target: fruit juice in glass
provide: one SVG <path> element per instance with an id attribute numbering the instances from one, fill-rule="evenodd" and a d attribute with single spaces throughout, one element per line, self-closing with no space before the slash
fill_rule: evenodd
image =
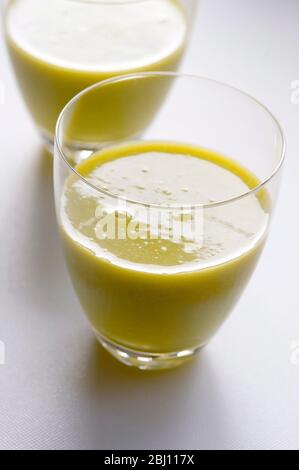
<path id="1" fill-rule="evenodd" d="M 150 73 L 120 77 L 92 87 L 72 100 L 60 117 L 57 128 L 55 160 L 55 190 L 58 223 L 70 276 L 82 307 L 100 343 L 122 362 L 144 369 L 157 369 L 175 366 L 193 356 L 210 340 L 236 305 L 255 268 L 266 241 L 275 202 L 284 151 L 284 142 L 280 127 L 269 111 L 249 96 L 228 86 L 202 78 L 168 73 Z M 77 144 L 83 143 L 80 121 L 86 118 L 78 112 L 81 100 L 90 103 L 90 115 L 101 121 L 102 108 L 98 108 L 99 117 L 91 103 L 93 95 L 114 107 L 113 88 L 124 82 L 133 90 L 141 87 L 146 91 L 144 101 L 139 101 L 139 113 L 146 112 L 148 95 L 155 85 L 159 86 L 172 81 L 168 97 L 151 126 L 145 128 L 140 139 L 104 144 L 110 126 L 111 136 L 119 130 L 109 120 L 104 131 L 97 134 L 103 145 L 88 151 L 82 147 L 81 160 L 74 163 L 69 131 L 71 126 L 73 139 L 78 134 Z M 126 101 L 118 100 L 119 114 L 130 116 L 137 108 Z"/>
<path id="2" fill-rule="evenodd" d="M 136 71 L 167 70 L 176 70 L 185 50 L 189 26 L 188 11 L 192 10 L 195 0 L 137 0 L 111 1 L 61 0 L 8 0 L 5 5 L 4 15 L 7 45 L 17 80 L 28 108 L 46 142 L 52 145 L 56 121 L 62 109 L 72 97 L 90 85 L 113 76 Z"/>

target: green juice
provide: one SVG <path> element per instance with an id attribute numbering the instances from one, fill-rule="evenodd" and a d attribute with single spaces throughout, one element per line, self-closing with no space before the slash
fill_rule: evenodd
<path id="1" fill-rule="evenodd" d="M 269 198 L 264 190 L 223 205 L 210 205 L 217 201 L 226 200 L 247 192 L 258 184 L 257 177 L 232 160 L 208 150 L 182 144 L 154 142 L 135 142 L 101 151 L 77 166 L 78 175 L 73 174 L 68 177 L 59 200 L 61 233 L 68 266 L 75 289 L 92 326 L 99 337 L 139 352 L 170 353 L 203 346 L 219 328 L 236 303 L 254 269 L 264 244 L 269 218 Z M 125 209 L 116 208 L 116 199 L 109 194 L 146 204 L 151 204 L 157 212 L 162 207 L 184 205 L 183 225 L 189 223 L 190 214 L 186 209 L 188 204 L 202 204 L 202 239 L 192 239 L 187 233 L 179 239 L 167 238 L 161 221 L 160 232 L 153 235 L 150 224 L 137 219 L 135 203 L 128 203 Z M 99 232 L 102 220 L 108 214 L 120 218 L 127 228 L 133 220 L 134 233 L 138 232 L 139 237 L 111 237 Z M 100 187 L 103 192 L 95 190 L 80 178 L 79 174 L 96 187 Z"/>
<path id="2" fill-rule="evenodd" d="M 64 106 L 78 93 L 90 85 L 111 77 L 123 74 L 146 71 L 164 71 L 175 70 L 178 66 L 185 48 L 187 33 L 187 19 L 184 11 L 177 0 L 149 0 L 142 2 L 125 2 L 121 3 L 59 0 L 10 0 L 6 15 L 6 35 L 8 47 L 18 82 L 27 105 L 35 121 L 44 135 L 52 139 L 57 119 Z M 161 94 L 156 102 L 157 109 L 166 90 L 161 90 Z M 151 94 L 149 89 L 148 102 Z"/>

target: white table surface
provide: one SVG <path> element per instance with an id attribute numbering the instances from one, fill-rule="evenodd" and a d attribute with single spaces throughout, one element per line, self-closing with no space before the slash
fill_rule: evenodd
<path id="1" fill-rule="evenodd" d="M 283 125 L 287 139 L 287 159 L 281 193 L 271 236 L 255 275 L 235 311 L 218 334 L 197 360 L 182 368 L 162 373 L 145 373 L 126 368 L 109 357 L 97 344 L 82 314 L 67 276 L 56 230 L 52 193 L 52 175 L 51 160 L 42 154 L 41 144 L 17 90 L 2 42 L 0 46 L 0 74 L 2 102 L 0 106 L 0 140 L 1 158 L 0 181 L 0 341 L 5 342 L 5 364 L 0 366 L 0 449 L 196 449 L 299 449 L 299 352 L 292 349 L 299 340 L 299 182 L 299 105 L 291 104 L 291 82 L 299 77 L 299 2 L 295 0 L 201 0 L 191 46 L 182 69 L 228 82 L 253 94 L 271 108 Z"/>

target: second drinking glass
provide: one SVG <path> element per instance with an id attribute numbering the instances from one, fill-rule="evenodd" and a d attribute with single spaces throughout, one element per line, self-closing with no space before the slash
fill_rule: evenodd
<path id="1" fill-rule="evenodd" d="M 70 99 L 85 88 L 95 83 L 113 76 L 138 71 L 159 71 L 176 70 L 185 50 L 196 0 L 7 0 L 4 4 L 4 16 L 7 45 L 18 82 L 28 108 L 47 146 L 52 149 L 56 121 L 61 111 Z"/>

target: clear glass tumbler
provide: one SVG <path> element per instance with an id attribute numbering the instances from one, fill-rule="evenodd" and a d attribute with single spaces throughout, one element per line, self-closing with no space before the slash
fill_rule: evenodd
<path id="1" fill-rule="evenodd" d="M 83 308 L 100 343 L 121 362 L 144 369 L 158 369 L 176 366 L 191 357 L 210 340 L 234 307 L 252 274 L 266 241 L 276 199 L 284 153 L 284 137 L 279 124 L 267 108 L 248 95 L 234 88 L 208 79 L 167 72 L 149 72 L 118 77 L 92 86 L 75 97 L 65 108 L 59 118 L 56 131 L 54 168 L 57 217 L 67 263 L 74 287 Z M 155 100 L 162 102 L 158 112 L 155 105 Z"/>
<path id="2" fill-rule="evenodd" d="M 4 22 L 6 41 L 17 80 L 27 106 L 48 148 L 53 151 L 55 125 L 60 112 L 70 99 L 86 87 L 105 79 L 122 74 L 145 71 L 173 71 L 177 69 L 187 45 L 195 7 L 198 0 L 7 0 L 4 3 Z"/>

